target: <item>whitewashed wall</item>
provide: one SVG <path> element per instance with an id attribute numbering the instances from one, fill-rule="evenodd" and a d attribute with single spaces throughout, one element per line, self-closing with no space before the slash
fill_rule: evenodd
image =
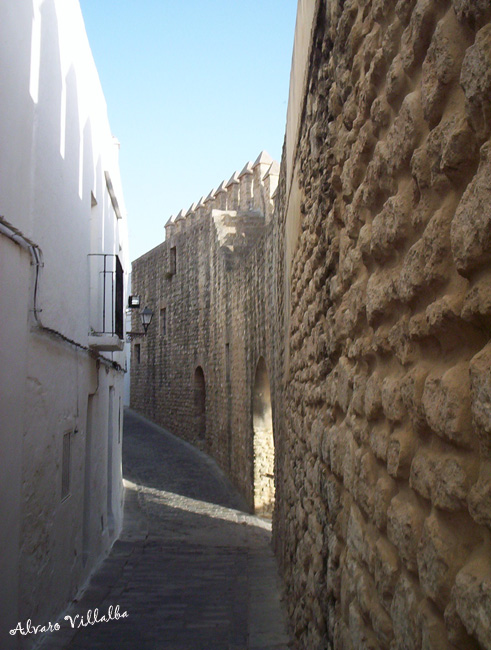
<path id="1" fill-rule="evenodd" d="M 7 631 L 29 618 L 37 625 L 55 619 L 79 589 L 120 532 L 122 520 L 121 442 L 124 351 L 113 352 L 90 345 L 91 314 L 96 313 L 100 298 L 89 284 L 89 254 L 118 254 L 124 270 L 128 271 L 126 222 L 118 169 L 119 144 L 112 138 L 103 94 L 89 47 L 78 0 L 0 0 L 0 196 L 0 288 L 0 549 L 0 648 L 19 648 L 19 636 L 10 636 Z M 63 436 L 70 431 L 71 459 L 69 497 L 61 499 Z M 26 243 L 34 244 L 42 257 L 34 303 L 35 268 Z M 9 223 L 20 233 L 15 244 L 5 233 L 10 232 Z M 105 171 L 109 173 L 113 188 L 113 200 L 109 194 Z M 121 218 L 115 216 L 115 197 Z M 32 308 L 37 308 L 37 323 Z"/>

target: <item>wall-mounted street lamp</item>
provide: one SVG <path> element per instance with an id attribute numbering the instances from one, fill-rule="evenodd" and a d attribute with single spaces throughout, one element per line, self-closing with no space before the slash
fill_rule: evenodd
<path id="1" fill-rule="evenodd" d="M 153 312 L 147 305 L 140 313 L 140 317 L 141 321 L 144 331 L 142 332 L 130 332 L 132 331 L 126 333 L 128 342 L 132 340 L 132 339 L 145 336 L 147 333 L 148 328 L 152 320 L 153 316 Z"/>
<path id="2" fill-rule="evenodd" d="M 153 312 L 147 305 L 142 311 L 140 315 L 141 321 L 144 329 L 144 333 L 146 334 L 149 326 L 153 317 Z"/>

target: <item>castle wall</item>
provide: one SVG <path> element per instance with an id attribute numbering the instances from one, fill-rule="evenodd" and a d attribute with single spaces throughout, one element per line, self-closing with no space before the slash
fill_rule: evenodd
<path id="1" fill-rule="evenodd" d="M 285 324 L 289 339 L 285 350 L 282 413 L 276 413 L 277 457 L 277 509 L 274 520 L 275 542 L 286 580 L 290 615 L 298 648 L 491 648 L 491 482 L 490 477 L 491 383 L 490 303 L 491 221 L 489 142 L 491 131 L 491 11 L 488 3 L 462 0 L 353 0 L 349 2 L 319 1 L 312 25 L 297 23 L 297 28 L 312 34 L 307 69 L 295 64 L 297 89 L 290 115 L 301 115 L 298 128 L 290 123 L 287 156 L 280 180 L 279 211 L 286 216 Z"/>
<path id="2" fill-rule="evenodd" d="M 271 218 L 271 194 L 276 188 L 278 173 L 269 156 L 262 156 L 254 167 L 250 163 L 225 192 L 212 196 L 167 223 L 166 241 L 133 263 L 133 293 L 140 296 L 142 308 L 148 305 L 155 315 L 146 337 L 134 339 L 132 356 L 131 405 L 169 430 L 212 454 L 243 493 L 252 510 L 254 506 L 254 457 L 253 394 L 256 369 L 261 357 L 265 360 L 271 383 L 273 364 L 272 324 L 273 305 L 270 299 L 270 271 L 273 261 L 273 244 L 280 239 L 271 235 L 277 224 Z M 139 315 L 134 313 L 132 331 L 140 330 Z M 171 259 L 173 248 L 176 257 L 175 273 Z M 272 439 L 268 451 L 274 456 Z M 204 418 L 200 406 L 204 400 Z M 164 308 L 166 324 L 163 331 Z"/>

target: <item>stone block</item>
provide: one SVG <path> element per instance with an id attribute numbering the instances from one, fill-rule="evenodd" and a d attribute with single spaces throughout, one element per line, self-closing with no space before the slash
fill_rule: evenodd
<path id="1" fill-rule="evenodd" d="M 352 409 L 354 413 L 359 416 L 364 416 L 365 412 L 364 410 L 365 394 L 367 379 L 366 373 L 358 371 L 354 374 L 353 381 L 353 391 L 351 403 Z"/>
<path id="2" fill-rule="evenodd" d="M 411 14 L 410 21 L 401 38 L 401 56 L 403 67 L 407 74 L 411 74 L 415 67 L 422 64 L 427 49 L 430 43 L 436 21 L 436 5 L 435 0 L 418 0 Z"/>
<path id="3" fill-rule="evenodd" d="M 414 343 L 410 335 L 409 328 L 409 316 L 406 314 L 399 319 L 394 326 L 389 329 L 387 336 L 387 341 L 390 349 L 402 366 L 406 366 L 412 362 L 417 360 L 419 356 L 419 351 L 417 347 Z"/>
<path id="4" fill-rule="evenodd" d="M 418 451 L 411 465 L 410 480 L 410 486 L 425 498 L 429 500 L 440 509 L 450 511 L 458 511 L 466 508 L 469 491 L 477 476 L 478 460 L 473 454 L 468 454 L 437 450 L 422 447 Z"/>
<path id="5" fill-rule="evenodd" d="M 387 455 L 387 470 L 389 474 L 395 478 L 409 478 L 411 464 L 416 450 L 417 440 L 413 432 L 409 429 L 397 429 L 397 430 L 391 434 L 388 442 Z"/>
<path id="6" fill-rule="evenodd" d="M 387 462 L 387 454 L 390 435 L 390 426 L 388 422 L 384 421 L 384 422 L 374 424 L 371 429 L 369 441 L 370 446 L 376 458 L 384 462 Z"/>
<path id="7" fill-rule="evenodd" d="M 389 198 L 384 205 L 381 212 L 374 217 L 371 227 L 371 238 L 370 251 L 374 259 L 381 262 L 395 256 L 395 249 L 399 248 L 406 239 L 410 227 L 409 214 L 411 206 L 411 197 L 406 193 Z"/>
<path id="8" fill-rule="evenodd" d="M 337 365 L 334 371 L 334 379 L 336 383 L 337 393 L 337 402 L 342 411 L 345 413 L 347 412 L 351 401 L 353 389 L 353 379 L 354 371 L 353 366 L 346 357 L 340 357 Z"/>
<path id="9" fill-rule="evenodd" d="M 375 99 L 372 104 L 370 115 L 372 121 L 377 127 L 382 128 L 387 127 L 390 121 L 392 109 L 384 96 L 380 96 Z"/>
<path id="10" fill-rule="evenodd" d="M 409 165 L 414 150 L 424 130 L 424 122 L 419 89 L 406 95 L 403 100 L 401 107 L 390 128 L 386 137 L 386 144 L 388 156 L 388 171 L 390 175 L 394 175 Z"/>
<path id="11" fill-rule="evenodd" d="M 334 522 L 340 512 L 342 505 L 342 499 L 343 485 L 334 475 L 327 471 L 326 474 L 321 483 L 321 495 L 327 504 L 328 513 L 328 517 L 330 521 Z"/>
<path id="12" fill-rule="evenodd" d="M 402 573 L 397 583 L 391 606 L 391 615 L 393 623 L 394 635 L 394 640 L 390 650 L 420 650 L 422 634 L 421 627 L 421 620 L 419 612 L 421 603 L 423 599 L 423 595 L 415 579 L 407 574 Z"/>
<path id="13" fill-rule="evenodd" d="M 459 20 L 469 26 L 473 29 L 477 29 L 482 26 L 491 19 L 491 7 L 487 0 L 452 0 L 452 4 L 456 15 Z"/>
<path id="14" fill-rule="evenodd" d="M 359 609 L 354 602 L 349 605 L 349 628 L 353 647 L 359 648 L 365 650 L 378 650 L 380 647 L 378 642 L 373 632 L 363 618 Z"/>
<path id="15" fill-rule="evenodd" d="M 470 491 L 468 501 L 470 514 L 478 524 L 487 525 L 491 530 L 491 462 L 485 460 L 481 466 L 478 479 Z"/>
<path id="16" fill-rule="evenodd" d="M 352 505 L 350 511 L 348 523 L 347 538 L 347 546 L 353 556 L 357 561 L 362 562 L 365 556 L 366 551 L 365 540 L 365 534 L 366 524 L 362 514 L 357 505 Z"/>
<path id="17" fill-rule="evenodd" d="M 475 324 L 479 327 L 491 327 L 491 275 L 489 271 L 478 278 L 475 283 L 466 294 L 463 302 L 461 315 L 464 320 Z"/>
<path id="18" fill-rule="evenodd" d="M 397 582 L 399 578 L 401 565 L 396 548 L 384 537 L 379 537 L 375 545 L 374 562 L 374 576 L 376 588 L 380 598 L 385 608 L 389 611 Z"/>
<path id="19" fill-rule="evenodd" d="M 430 373 L 426 380 L 422 399 L 427 421 L 432 430 L 440 436 L 458 445 L 469 448 L 473 447 L 473 434 L 471 412 L 469 367 L 467 363 L 463 362 L 451 368 L 442 374 Z"/>
<path id="20" fill-rule="evenodd" d="M 395 104 L 397 100 L 402 98 L 406 93 L 408 85 L 408 80 L 403 65 L 402 59 L 400 54 L 397 54 L 392 61 L 386 76 L 386 99 L 389 105 Z"/>
<path id="21" fill-rule="evenodd" d="M 371 451 L 360 448 L 357 453 L 355 491 L 356 498 L 357 502 L 367 516 L 371 517 L 373 513 L 374 492 L 377 481 L 377 463 L 373 454 Z"/>
<path id="22" fill-rule="evenodd" d="M 442 284 L 447 279 L 449 271 L 448 258 L 450 250 L 450 225 L 446 209 L 439 209 L 428 223 L 422 237 L 410 249 L 404 260 L 397 287 L 399 297 L 403 300 L 408 302 L 424 290 L 428 291 Z"/>
<path id="23" fill-rule="evenodd" d="M 375 601 L 372 604 L 370 612 L 370 618 L 373 630 L 381 650 L 389 650 L 392 641 L 394 636 L 392 621 L 388 613 L 379 603 Z"/>
<path id="24" fill-rule="evenodd" d="M 461 64 L 466 46 L 470 45 L 470 35 L 458 24 L 454 12 L 449 12 L 438 23 L 434 32 L 426 57 L 422 66 L 422 105 L 425 118 L 431 129 L 435 126 L 441 118 L 446 101 L 450 83 L 458 79 Z"/>
<path id="25" fill-rule="evenodd" d="M 406 413 L 401 393 L 401 384 L 398 378 L 389 376 L 384 378 L 382 385 L 381 392 L 382 408 L 387 419 L 392 422 L 399 422 L 404 419 Z"/>
<path id="26" fill-rule="evenodd" d="M 396 297 L 396 287 L 394 279 L 391 274 L 385 271 L 374 272 L 369 278 L 366 287 L 366 312 L 369 323 L 373 323 L 377 319 L 381 317 L 387 316 L 391 311 L 392 304 Z"/>
<path id="27" fill-rule="evenodd" d="M 482 646 L 473 637 L 469 636 L 461 619 L 457 612 L 454 598 L 452 598 L 444 613 L 444 620 L 448 638 L 452 648 L 465 648 L 465 650 L 482 650 Z"/>
<path id="28" fill-rule="evenodd" d="M 384 476 L 379 478 L 376 484 L 373 500 L 373 519 L 377 527 L 382 530 L 385 530 L 387 522 L 387 512 L 391 501 L 397 492 L 397 485 L 395 481 L 388 476 Z"/>
<path id="29" fill-rule="evenodd" d="M 422 650 L 448 650 L 448 638 L 444 621 L 442 616 L 429 600 L 424 600 L 420 605 L 419 611 L 422 635 Z"/>
<path id="30" fill-rule="evenodd" d="M 411 19 L 412 14 L 414 10 L 416 4 L 416 0 L 398 0 L 395 11 L 402 25 L 407 26 Z"/>
<path id="31" fill-rule="evenodd" d="M 485 650 L 491 650 L 491 559 L 488 551 L 484 550 L 460 570 L 456 577 L 453 593 L 456 604 L 456 609 L 468 633 L 476 638 Z"/>
<path id="32" fill-rule="evenodd" d="M 431 162 L 428 148 L 425 143 L 415 149 L 413 152 L 410 163 L 410 168 L 412 176 L 420 193 L 431 186 Z M 416 221 L 417 225 L 421 224 L 423 220 L 421 218 Z M 415 225 L 415 220 L 413 216 L 412 221 Z M 428 219 L 424 219 L 425 224 Z"/>
<path id="33" fill-rule="evenodd" d="M 410 419 L 414 426 L 419 429 L 426 425 L 426 418 L 422 400 L 425 382 L 428 374 L 428 369 L 421 364 L 418 364 L 407 373 L 401 380 L 401 396 Z"/>
<path id="34" fill-rule="evenodd" d="M 378 418 L 382 413 L 382 396 L 381 392 L 382 386 L 382 379 L 379 373 L 374 373 L 367 379 L 365 393 L 365 413 L 368 420 L 373 420 Z"/>
<path id="35" fill-rule="evenodd" d="M 478 354 L 474 356 L 470 363 L 470 385 L 472 417 L 479 438 L 481 453 L 491 458 L 491 343 L 488 343 Z"/>
<path id="36" fill-rule="evenodd" d="M 475 135 L 470 127 L 466 117 L 462 115 L 458 115 L 454 119 L 449 120 L 448 127 L 445 134 L 445 143 L 442 149 L 440 169 L 455 185 L 463 184 L 467 182 L 469 174 L 473 173 L 478 150 L 478 144 Z"/>
<path id="37" fill-rule="evenodd" d="M 469 535 L 467 531 L 457 530 L 457 524 L 447 523 L 442 515 L 433 512 L 425 521 L 417 555 L 417 560 L 420 583 L 425 593 L 436 605 L 443 614 L 449 601 L 456 574 L 464 564 L 473 545 L 469 541 Z"/>
<path id="38" fill-rule="evenodd" d="M 425 512 L 419 505 L 417 500 L 410 490 L 406 489 L 394 497 L 391 502 L 388 511 L 387 532 L 389 540 L 397 547 L 402 561 L 408 570 L 413 572 L 417 572 L 417 555 L 418 547 L 422 533 L 425 516 Z"/>
<path id="39" fill-rule="evenodd" d="M 348 451 L 348 446 L 350 435 L 345 425 L 341 424 L 332 426 L 329 432 L 329 462 L 332 472 L 342 480 L 343 476 L 344 458 Z"/>
<path id="40" fill-rule="evenodd" d="M 491 132 L 491 25 L 488 24 L 478 31 L 474 44 L 468 48 L 462 63 L 460 82 L 465 93 L 466 105 L 466 111 L 470 123 L 480 142 L 486 141 Z"/>

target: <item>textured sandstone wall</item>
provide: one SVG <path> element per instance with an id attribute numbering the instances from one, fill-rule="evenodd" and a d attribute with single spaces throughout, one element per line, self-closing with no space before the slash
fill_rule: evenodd
<path id="1" fill-rule="evenodd" d="M 274 411 L 278 474 L 275 542 L 287 582 L 289 608 L 298 648 L 371 648 L 396 649 L 491 648 L 491 150 L 491 4 L 486 0 L 334 0 L 319 3 L 295 167 L 301 198 L 300 232 L 292 262 L 288 341 L 282 411 Z M 280 179 L 280 208 L 285 214 L 288 204 L 283 175 Z M 277 324 L 281 326 L 281 303 L 277 300 Z M 281 369 L 282 345 L 275 352 Z"/>

